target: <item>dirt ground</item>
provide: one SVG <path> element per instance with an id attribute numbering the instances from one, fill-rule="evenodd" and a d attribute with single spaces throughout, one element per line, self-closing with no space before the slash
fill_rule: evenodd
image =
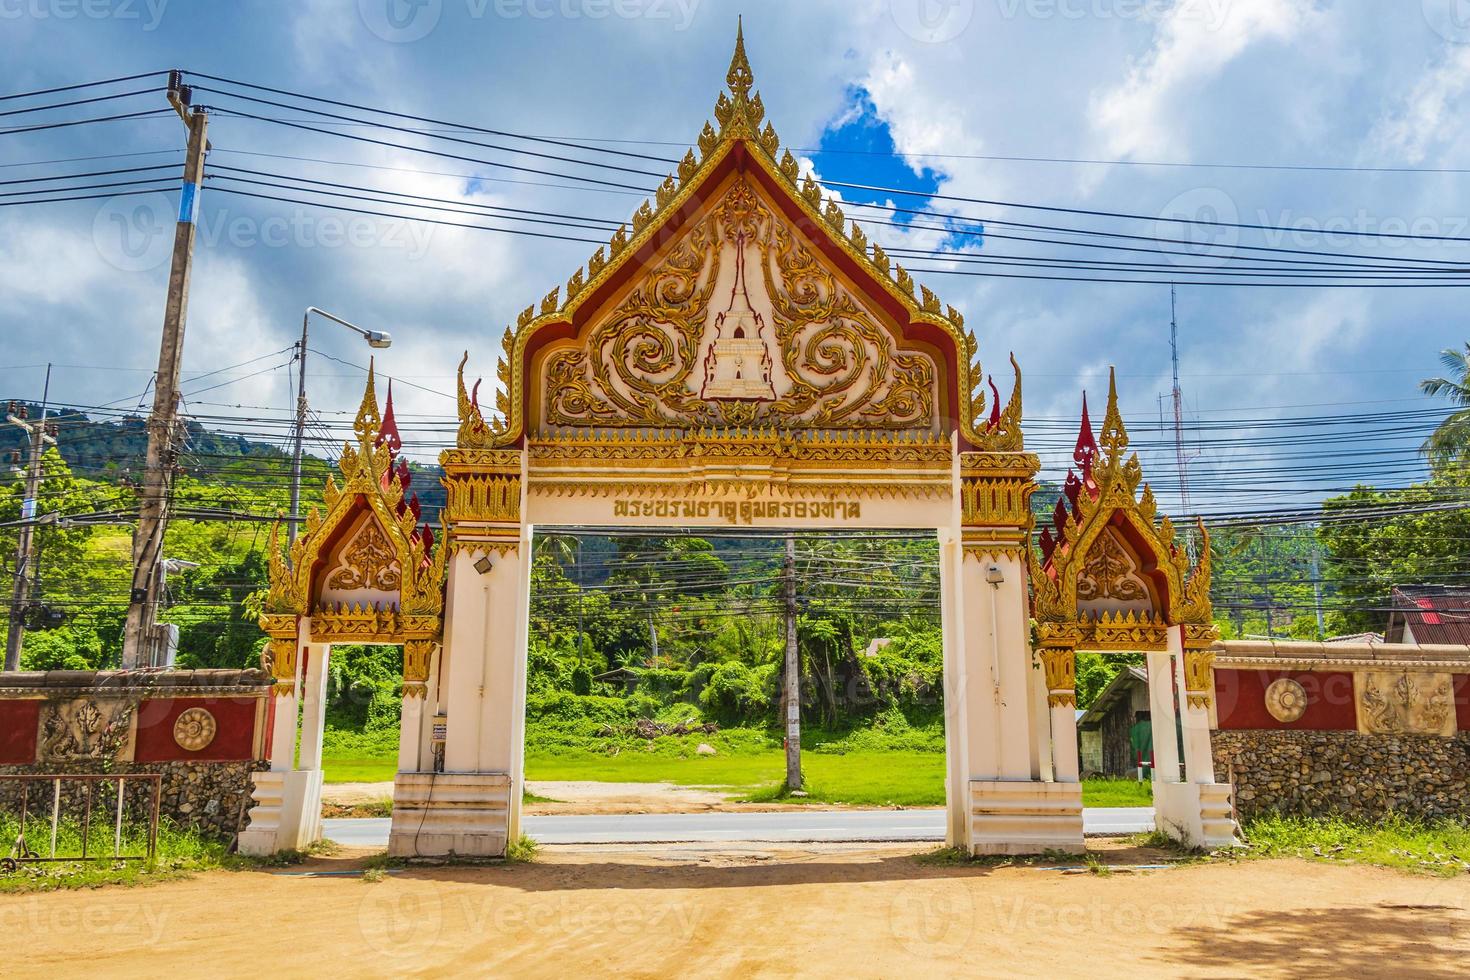
<path id="1" fill-rule="evenodd" d="M 1124 870 L 1161 859 L 1157 854 L 1099 841 L 1112 874 L 1070 873 L 1052 866 L 953 866 L 916 860 L 912 846 L 837 845 L 780 849 L 753 845 L 543 848 L 533 864 L 415 867 L 368 882 L 360 874 L 364 854 L 346 853 L 289 869 L 214 873 L 151 887 L 0 897 L 0 933 L 7 937 L 5 976 L 54 978 L 80 972 L 107 977 L 464 975 L 626 977 L 987 975 L 1125 977 L 1462 977 L 1470 948 L 1470 876 L 1445 881 L 1380 869 L 1285 860 L 1181 865 L 1158 870 Z"/>
<path id="2" fill-rule="evenodd" d="M 524 813 L 536 815 L 685 813 L 714 812 L 772 812 L 793 809 L 844 809 L 836 805 L 793 803 L 746 803 L 723 791 L 663 782 L 634 782 L 554 781 L 532 780 L 526 784 L 529 792 L 548 801 L 525 804 Z M 389 782 L 328 783 L 323 789 L 323 803 L 349 807 L 392 797 L 393 784 Z"/>

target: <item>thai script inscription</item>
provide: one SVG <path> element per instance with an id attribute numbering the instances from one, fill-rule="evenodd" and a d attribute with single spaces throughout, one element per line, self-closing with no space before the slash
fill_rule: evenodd
<path id="1" fill-rule="evenodd" d="M 716 519 L 734 523 L 747 524 L 766 519 L 816 519 L 853 520 L 861 517 L 861 504 L 855 500 L 735 501 L 676 499 L 634 499 L 626 498 L 613 501 L 613 517 L 646 518 Z"/>

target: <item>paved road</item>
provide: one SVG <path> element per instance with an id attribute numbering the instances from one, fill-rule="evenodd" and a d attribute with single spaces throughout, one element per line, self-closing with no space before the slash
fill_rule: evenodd
<path id="1" fill-rule="evenodd" d="M 944 836 L 944 811 L 936 809 L 908 810 L 828 810 L 734 813 L 527 816 L 524 820 L 527 834 L 543 844 L 655 843 L 682 842 L 941 841 Z M 1152 808 L 1089 808 L 1084 810 L 1084 831 L 1090 834 L 1114 834 L 1142 832 L 1154 829 Z M 386 847 L 390 821 L 384 818 L 324 820 L 324 835 L 344 845 Z"/>

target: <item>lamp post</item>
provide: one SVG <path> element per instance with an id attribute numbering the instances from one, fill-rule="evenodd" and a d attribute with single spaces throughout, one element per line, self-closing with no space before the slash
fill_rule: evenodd
<path id="1" fill-rule="evenodd" d="M 301 472 L 307 405 L 305 387 L 309 319 L 313 313 L 347 328 L 360 335 L 374 349 L 384 349 L 391 346 L 391 335 L 385 332 L 367 330 L 316 307 L 307 307 L 303 316 L 302 334 L 299 346 L 299 379 L 294 441 L 290 502 L 289 541 L 294 543 L 298 532 Z"/>

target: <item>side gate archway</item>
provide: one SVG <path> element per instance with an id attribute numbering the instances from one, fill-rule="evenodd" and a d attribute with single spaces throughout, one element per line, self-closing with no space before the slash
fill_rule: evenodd
<path id="1" fill-rule="evenodd" d="M 240 836 L 242 853 L 261 854 L 302 847 L 321 838 L 321 758 L 330 654 L 334 643 L 397 645 L 404 651 L 399 770 L 412 771 L 435 768 L 431 726 L 439 704 L 439 668 L 446 548 L 435 546 L 433 533 L 421 517 L 393 415 L 390 389 L 383 415 L 379 414 L 372 366 L 354 427 L 355 443 L 345 445 L 338 464 L 342 484 L 329 475 L 324 491 L 324 509 L 312 508 L 287 557 L 279 547 L 278 528 L 272 529 L 268 591 L 260 624 L 270 638 L 263 659 L 275 681 L 266 770 L 256 774 L 250 825 Z"/>
<path id="2" fill-rule="evenodd" d="M 1154 758 L 1155 825 L 1177 839 L 1202 847 L 1226 846 L 1235 840 L 1229 785 L 1215 782 L 1209 715 L 1213 686 L 1213 646 L 1218 638 L 1210 598 L 1210 541 L 1203 523 L 1199 524 L 1198 558 L 1192 559 L 1167 515 L 1155 522 L 1156 502 L 1147 484 L 1138 492 L 1143 472 L 1136 453 L 1128 453 L 1129 440 L 1118 409 L 1115 377 L 1110 369 L 1107 408 L 1099 441 L 1094 437 L 1084 397 L 1081 425 L 1074 455 L 1077 467 L 1069 472 L 1051 524 L 1040 534 L 1040 557 L 1030 552 L 1033 612 L 1037 653 L 1044 667 L 1054 728 L 1071 727 L 1075 739 L 1075 661 L 1077 651 L 1146 654 Z"/>
<path id="3" fill-rule="evenodd" d="M 447 500 L 438 548 L 403 515 L 370 423 L 343 457 L 344 488 L 328 490 L 328 516 L 309 526 L 274 582 L 266 626 L 280 683 L 276 709 L 295 719 L 296 653 L 306 655 L 306 716 L 313 724 L 311 650 L 338 637 L 319 579 L 356 523 L 379 521 L 405 574 L 401 593 L 367 597 L 373 634 L 405 643 L 405 676 L 428 687 L 422 703 L 405 688 L 405 725 L 389 843 L 391 855 L 501 856 L 520 833 L 531 543 L 536 525 L 663 528 L 923 529 L 939 537 L 944 649 L 947 839 L 977 855 L 1084 849 L 1075 722 L 1060 704 L 1073 699 L 1069 652 L 1093 640 L 1074 609 L 1075 642 L 1042 644 L 1046 657 L 1033 655 L 1030 578 L 1064 581 L 1070 572 L 1041 569 L 1030 542 L 1037 456 L 1024 448 L 1020 366 L 1007 399 L 980 370 L 977 341 L 958 312 L 911 278 L 800 169 L 768 121 L 739 34 L 725 83 L 696 148 L 568 282 L 524 310 L 503 336 L 493 411 L 485 410 L 459 362 L 457 445 L 441 454 Z M 258 778 L 256 811 L 307 840 L 314 782 L 273 754 L 271 771 Z M 430 759 L 426 731 L 430 716 L 443 717 L 443 754 Z M 1175 601 L 1164 571 L 1157 597 Z"/>

